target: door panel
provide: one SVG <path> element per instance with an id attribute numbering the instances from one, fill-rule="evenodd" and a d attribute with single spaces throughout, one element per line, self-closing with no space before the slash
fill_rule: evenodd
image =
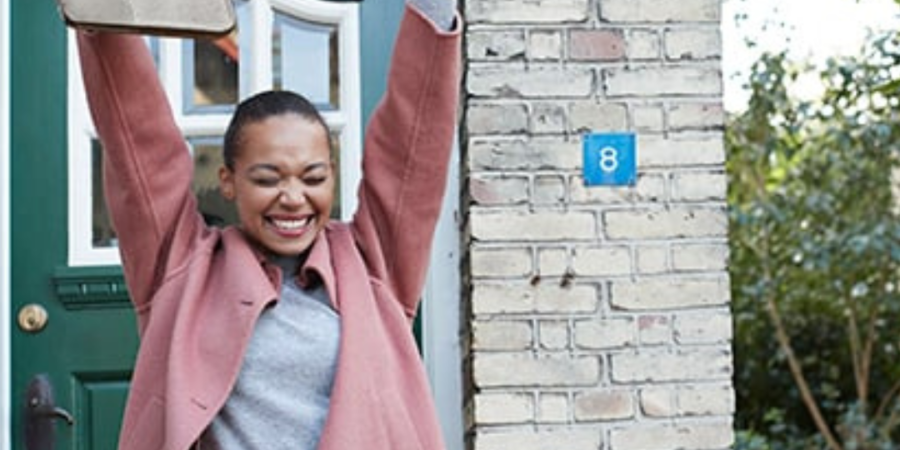
<path id="1" fill-rule="evenodd" d="M 73 413 L 80 418 L 82 425 L 79 429 L 82 434 L 79 438 L 85 442 L 91 442 L 92 447 L 79 447 L 94 449 L 116 449 L 118 427 L 113 428 L 117 432 L 110 432 L 111 425 L 120 423 L 127 397 L 129 372 L 112 372 L 106 373 L 94 372 L 89 374 L 78 374 L 76 381 L 75 393 L 76 403 L 82 407 Z"/>

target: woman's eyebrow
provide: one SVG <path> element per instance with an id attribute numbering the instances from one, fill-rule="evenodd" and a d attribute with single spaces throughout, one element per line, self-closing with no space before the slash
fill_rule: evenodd
<path id="1" fill-rule="evenodd" d="M 272 164 L 260 163 L 262 164 L 257 164 L 252 166 L 247 169 L 247 172 L 266 171 L 279 172 L 279 168 L 276 165 Z"/>
<path id="2" fill-rule="evenodd" d="M 276 172 L 280 172 L 282 170 L 278 166 L 274 164 L 264 163 L 260 163 L 252 166 L 247 169 L 247 172 L 266 171 Z M 304 167 L 303 173 L 311 172 L 317 170 L 326 170 L 329 166 L 329 162 L 315 162 Z"/>
<path id="3" fill-rule="evenodd" d="M 309 165 L 304 169 L 304 173 L 313 171 L 321 169 L 327 169 L 329 165 L 328 163 L 324 162 L 318 162 Z"/>

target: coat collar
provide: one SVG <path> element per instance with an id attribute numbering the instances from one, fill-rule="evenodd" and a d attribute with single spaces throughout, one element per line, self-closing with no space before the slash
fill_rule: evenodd
<path id="1" fill-rule="evenodd" d="M 339 305 L 336 288 L 332 257 L 330 249 L 329 236 L 335 234 L 338 227 L 334 222 L 329 222 L 318 234 L 313 242 L 305 261 L 298 271 L 298 283 L 305 287 L 320 282 L 324 283 L 330 299 L 335 310 L 339 311 Z M 244 242 L 244 246 L 250 249 L 256 261 L 267 272 L 275 290 L 280 289 L 281 278 L 279 270 L 274 270 L 274 266 L 269 262 L 265 253 L 250 241 L 240 229 L 233 227 L 229 229 L 224 233 Z"/>

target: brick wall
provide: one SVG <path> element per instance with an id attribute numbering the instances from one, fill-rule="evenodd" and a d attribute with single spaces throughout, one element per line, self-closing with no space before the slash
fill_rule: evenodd
<path id="1" fill-rule="evenodd" d="M 476 450 L 550 450 L 727 449 L 732 444 L 733 395 L 725 196 L 719 0 L 464 0 L 467 57 L 464 153 L 467 237 L 465 276 L 468 287 L 467 398 L 469 448 Z M 588 131 L 635 131 L 638 136 L 638 184 L 631 188 L 585 187 L 581 177 L 581 133 Z"/>

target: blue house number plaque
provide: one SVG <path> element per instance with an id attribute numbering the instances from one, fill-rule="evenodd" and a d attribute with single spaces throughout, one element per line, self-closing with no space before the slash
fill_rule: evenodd
<path id="1" fill-rule="evenodd" d="M 633 186 L 636 182 L 636 139 L 634 133 L 587 133 L 583 139 L 583 177 L 587 186 Z"/>

